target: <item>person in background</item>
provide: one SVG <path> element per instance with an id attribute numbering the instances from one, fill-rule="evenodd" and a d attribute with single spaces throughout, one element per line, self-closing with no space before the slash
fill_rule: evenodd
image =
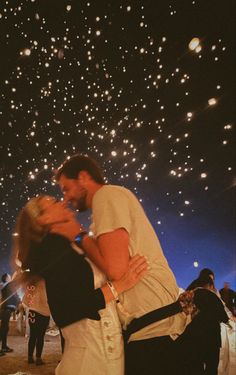
<path id="1" fill-rule="evenodd" d="M 222 292 L 221 292 L 223 289 L 220 291 L 217 290 L 214 283 L 215 279 L 215 277 L 214 273 L 211 269 L 207 268 L 205 268 L 201 270 L 197 279 L 193 280 L 187 288 L 186 290 L 192 290 L 198 287 L 204 286 L 205 287 L 215 292 L 216 294 L 221 300 L 224 305 L 226 313 L 231 320 L 235 321 L 235 317 L 231 308 L 230 310 L 222 297 Z M 231 290 L 231 301 L 236 301 L 236 297 L 233 297 L 233 293 L 235 293 L 235 292 Z M 212 279 L 208 282 L 209 278 Z M 227 287 L 226 285 L 226 291 L 227 289 L 228 285 Z M 231 304 L 233 305 L 234 302 Z"/>
<path id="2" fill-rule="evenodd" d="M 37 279 L 32 280 L 30 284 L 26 286 L 26 291 L 23 298 L 23 303 L 29 308 L 28 317 L 28 321 L 30 329 L 28 344 L 28 363 L 30 364 L 35 362 L 36 365 L 43 365 L 44 363 L 41 357 L 42 355 L 44 344 L 44 337 L 49 323 L 50 317 L 50 310 L 47 302 L 47 298 L 45 284 L 44 279 Z M 36 348 L 36 359 L 35 361 L 33 355 Z"/>
<path id="3" fill-rule="evenodd" d="M 179 373 L 183 375 L 217 375 L 220 355 L 221 341 L 221 323 L 228 323 L 229 318 L 222 302 L 215 292 L 215 288 L 213 280 L 210 276 L 201 276 L 195 284 L 196 288 L 193 290 L 194 296 L 193 300 L 194 304 L 197 309 L 193 315 L 191 323 L 187 326 L 185 331 L 175 341 L 176 356 L 176 361 L 182 362 L 181 369 L 183 370 Z"/>
<path id="4" fill-rule="evenodd" d="M 232 313 L 235 317 L 236 315 L 236 293 L 234 290 L 230 289 L 229 284 L 228 282 L 224 282 L 224 286 L 219 292 L 222 299 L 225 303 L 227 307 Z"/>
<path id="5" fill-rule="evenodd" d="M 215 277 L 214 273 L 211 269 L 207 268 L 203 268 L 200 272 L 198 277 L 196 278 L 198 279 L 193 280 L 190 284 L 186 289 L 187 290 L 192 290 L 199 286 L 199 281 L 202 285 L 202 280 L 204 280 L 206 278 L 211 277 L 214 283 Z"/>
<path id="6" fill-rule="evenodd" d="M 1 296 L 1 307 L 0 305 L 1 312 L 0 339 L 2 343 L 2 348 L 0 352 L 0 356 L 4 355 L 5 353 L 9 353 L 13 351 L 13 349 L 7 346 L 7 339 L 9 328 L 9 324 L 11 315 L 16 309 L 20 301 L 20 299 L 17 293 L 17 286 L 14 281 L 8 273 L 3 274 L 1 279 L 3 284 L 2 283 Z"/>
<path id="7" fill-rule="evenodd" d="M 147 270 L 147 263 L 145 258 L 137 255 L 130 259 L 127 271 L 121 278 L 113 283 L 108 283 L 102 274 L 93 273 L 94 265 L 78 252 L 74 250 L 74 244 L 64 237 L 50 232 L 52 223 L 58 222 L 71 225 L 76 221 L 74 215 L 70 210 L 66 209 L 64 204 L 49 196 L 40 196 L 31 199 L 22 209 L 17 218 L 15 231 L 18 235 L 13 237 L 14 243 L 13 257 L 21 264 L 18 283 L 22 284 L 31 285 L 31 280 L 36 277 L 43 278 L 45 282 L 48 304 L 54 321 L 61 330 L 65 340 L 65 348 L 60 362 L 56 369 L 56 375 L 123 375 L 124 363 L 123 341 L 120 323 L 116 311 L 116 307 L 119 303 L 119 294 L 137 284 Z"/>
<path id="8" fill-rule="evenodd" d="M 140 203 L 133 193 L 124 187 L 106 184 L 99 166 L 94 160 L 87 156 L 81 155 L 74 155 L 63 164 L 58 170 L 55 177 L 64 195 L 65 202 L 72 205 L 81 212 L 88 209 L 92 209 L 92 223 L 90 229 L 93 234 L 92 238 L 78 222 L 76 227 L 71 225 L 66 228 L 60 228 L 60 224 L 53 226 L 52 231 L 65 236 L 71 241 L 76 241 L 86 254 L 104 273 L 109 280 L 116 280 L 126 272 L 129 258 L 138 252 L 147 257 L 150 264 L 150 269 L 139 283 L 132 289 L 124 293 L 120 297 L 121 304 L 117 308 L 124 330 L 134 318 L 139 318 L 152 311 L 173 303 L 177 300 L 179 291 L 174 275 L 167 262 L 156 234 Z M 181 312 L 149 325 L 132 334 L 126 347 L 126 375 L 132 374 L 154 374 L 159 373 L 167 375 L 172 362 L 169 356 L 170 348 L 173 343 L 173 338 L 184 330 L 186 323 L 186 315 Z"/>
<path id="9" fill-rule="evenodd" d="M 17 319 L 17 329 L 20 334 L 22 334 L 24 330 L 24 324 L 25 312 L 25 308 L 22 302 L 22 300 L 20 300 L 20 301 L 17 308 L 16 313 L 17 317 L 16 321 Z"/>

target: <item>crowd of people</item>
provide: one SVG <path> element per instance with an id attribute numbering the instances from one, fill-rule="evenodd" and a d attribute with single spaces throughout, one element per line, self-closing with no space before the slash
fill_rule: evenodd
<path id="1" fill-rule="evenodd" d="M 30 199 L 18 215 L 15 231 L 13 257 L 16 266 L 14 280 L 4 281 L 13 288 L 10 296 L 16 298 L 15 291 L 19 288 L 24 291 L 23 303 L 27 306 L 30 329 L 28 348 L 28 362 L 43 365 L 42 354 L 45 332 L 51 315 L 60 330 L 63 339 L 63 353 L 62 358 L 55 371 L 56 375 L 137 375 L 141 374 L 186 375 L 217 374 L 220 357 L 221 337 L 221 323 L 229 325 L 235 318 L 235 297 L 227 285 L 218 293 L 214 285 L 214 273 L 208 269 L 202 270 L 198 278 L 191 283 L 184 293 L 180 294 L 178 285 L 165 257 L 156 234 L 137 198 L 127 189 L 123 187 L 105 184 L 101 169 L 93 159 L 83 155 L 75 155 L 65 161 L 56 173 L 55 178 L 64 196 L 63 201 L 57 201 L 54 197 L 43 195 Z M 4 293 L 5 284 L 2 289 L 0 338 L 2 342 L 1 356 L 11 349 L 7 345 L 6 341 L 12 304 L 16 309 L 17 301 L 12 302 Z M 78 220 L 76 213 L 67 207 L 69 205 L 80 212 L 90 209 L 92 213 L 90 230 L 85 230 Z"/>

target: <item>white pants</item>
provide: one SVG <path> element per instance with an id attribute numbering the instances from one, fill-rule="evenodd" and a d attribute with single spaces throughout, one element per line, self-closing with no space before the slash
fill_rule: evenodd
<path id="1" fill-rule="evenodd" d="M 218 369 L 218 375 L 234 375 L 236 372 L 236 339 L 235 341 L 236 335 L 236 322 L 230 320 L 230 326 L 231 324 L 232 328 L 231 330 L 229 327 L 222 323 L 221 326 L 221 334 L 222 346 L 220 352 L 220 357 Z"/>
<path id="2" fill-rule="evenodd" d="M 61 361 L 56 369 L 56 375 L 124 375 L 124 355 L 123 340 L 121 331 L 121 327 L 114 302 L 112 302 L 104 309 L 99 311 L 101 317 L 100 321 L 85 319 L 70 325 L 62 329 L 62 333 L 65 340 L 65 349 Z"/>

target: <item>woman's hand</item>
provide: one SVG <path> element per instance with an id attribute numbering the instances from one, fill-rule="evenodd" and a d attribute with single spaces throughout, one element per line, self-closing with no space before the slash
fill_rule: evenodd
<path id="1" fill-rule="evenodd" d="M 59 203 L 54 204 L 51 208 L 47 210 L 38 217 L 37 220 L 40 225 L 46 226 L 50 226 L 59 223 L 64 223 L 70 221 L 75 220 L 75 215 L 72 211 L 65 207 L 64 206 L 61 202 L 57 202 Z"/>
<path id="2" fill-rule="evenodd" d="M 143 256 L 137 254 L 130 259 L 128 269 L 124 275 L 119 280 L 115 281 L 112 282 L 118 294 L 119 294 L 131 288 L 136 285 L 145 274 L 147 272 L 148 268 L 148 264 L 147 259 Z"/>
<path id="3" fill-rule="evenodd" d="M 67 238 L 71 241 L 73 241 L 75 238 L 77 234 L 84 230 L 80 223 L 74 218 L 76 217 L 72 217 L 71 219 L 64 222 L 60 222 L 50 225 L 50 233 L 53 233 L 61 235 Z"/>

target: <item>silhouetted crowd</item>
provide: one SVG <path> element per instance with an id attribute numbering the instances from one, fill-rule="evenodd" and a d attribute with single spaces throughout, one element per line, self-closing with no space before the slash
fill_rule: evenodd
<path id="1" fill-rule="evenodd" d="M 185 330 L 176 340 L 175 352 L 173 356 L 177 362 L 185 362 L 183 367 L 185 370 L 184 375 L 213 374 L 221 373 L 217 369 L 219 365 L 220 355 L 220 350 L 222 346 L 221 334 L 222 324 L 230 330 L 234 329 L 230 324 L 236 321 L 236 292 L 229 288 L 229 283 L 225 282 L 223 288 L 217 291 L 214 284 L 215 277 L 213 271 L 207 268 L 203 268 L 199 274 L 198 278 L 192 281 L 186 289 L 186 292 L 194 291 L 194 297 L 184 293 L 179 295 L 191 299 L 191 303 L 188 302 L 185 306 L 190 310 L 185 313 L 191 315 L 191 324 L 188 324 Z M 28 363 L 35 363 L 37 365 L 43 365 L 42 355 L 44 343 L 44 337 L 49 324 L 50 312 L 47 302 L 45 287 L 42 282 L 36 283 L 37 288 L 32 288 L 32 286 L 26 290 L 23 300 L 17 294 L 18 286 L 8 273 L 4 273 L 1 279 L 1 303 L 0 316 L 1 320 L 0 333 L 0 339 L 2 346 L 0 352 L 0 357 L 14 351 L 7 344 L 9 325 L 11 319 L 19 322 L 18 327 L 19 331 L 29 337 L 28 346 Z M 31 299 L 34 298 L 34 305 L 32 306 L 29 299 L 29 294 Z M 62 344 L 62 348 L 64 343 L 63 336 L 61 334 Z M 34 359 L 34 352 L 36 349 L 36 359 Z"/>

